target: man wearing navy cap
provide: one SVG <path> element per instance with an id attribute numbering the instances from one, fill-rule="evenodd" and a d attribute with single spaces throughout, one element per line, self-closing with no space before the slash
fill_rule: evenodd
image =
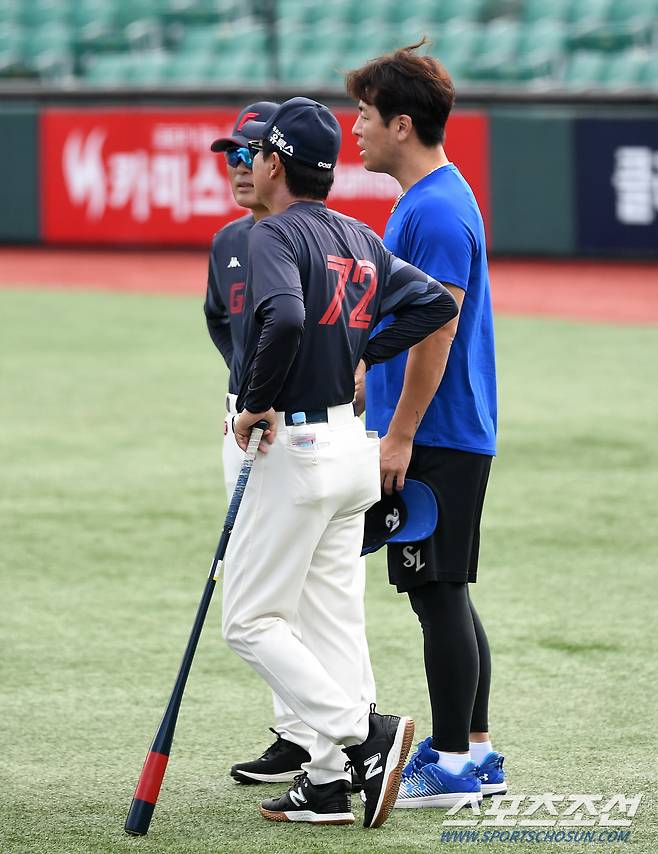
<path id="1" fill-rule="evenodd" d="M 336 824 L 352 824 L 349 778 L 343 766 L 345 753 L 364 783 L 365 827 L 380 827 L 392 809 L 415 726 L 410 718 L 378 715 L 363 702 L 360 683 L 366 632 L 357 566 L 362 544 L 365 511 L 380 498 L 379 441 L 368 435 L 354 412 L 354 371 L 361 358 L 368 364 L 380 363 L 413 345 L 456 316 L 456 304 L 446 289 L 420 271 L 394 257 L 367 226 L 325 207 L 340 145 L 340 127 L 328 108 L 302 97 L 286 101 L 266 123 L 246 123 L 245 130 L 262 140 L 251 144 L 255 193 L 272 214 L 255 225 L 250 234 L 244 313 L 244 357 L 234 425 L 237 442 L 245 449 L 253 424 L 264 419 L 269 425 L 249 480 L 225 558 L 223 632 L 225 639 L 265 680 L 315 734 L 303 773 L 285 795 L 261 803 L 261 814 L 270 820 Z M 395 312 L 396 319 L 384 332 L 368 339 L 379 318 Z"/>
<path id="2" fill-rule="evenodd" d="M 209 260 L 207 292 L 204 307 L 209 334 L 230 370 L 222 453 L 223 471 L 227 495 L 229 499 L 233 493 L 244 455 L 237 443 L 231 426 L 239 384 L 239 376 L 242 359 L 242 327 L 245 283 L 247 268 L 247 245 L 249 234 L 255 223 L 270 213 L 255 196 L 252 172 L 253 157 L 247 146 L 253 139 L 246 124 L 251 120 L 265 122 L 280 106 L 272 102 L 258 102 L 244 107 L 238 116 L 231 136 L 218 139 L 211 144 L 211 151 L 225 153 L 229 180 L 236 203 L 250 210 L 248 214 L 223 227 L 213 237 Z M 302 771 L 301 764 L 309 759 L 308 748 L 314 735 L 274 692 L 273 700 L 276 740 L 257 759 L 235 763 L 229 771 L 237 782 L 248 784 L 291 781 Z M 364 696 L 374 698 L 374 679 L 367 654 L 364 658 Z"/>

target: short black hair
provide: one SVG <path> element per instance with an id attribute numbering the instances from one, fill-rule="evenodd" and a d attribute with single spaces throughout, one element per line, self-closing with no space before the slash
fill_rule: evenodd
<path id="1" fill-rule="evenodd" d="M 323 170 L 309 166 L 281 153 L 280 149 L 271 144 L 268 140 L 263 140 L 262 157 L 268 158 L 273 152 L 277 152 L 284 166 L 286 186 L 291 195 L 298 198 L 308 198 L 316 200 L 325 201 L 332 187 L 334 180 L 334 170 Z"/>
<path id="2" fill-rule="evenodd" d="M 346 77 L 347 92 L 353 98 L 375 106 L 387 126 L 395 116 L 405 114 L 410 116 L 420 142 L 427 147 L 433 147 L 445 140 L 445 125 L 455 100 L 454 86 L 448 71 L 434 57 L 418 54 L 416 50 L 428 42 L 423 38 L 419 43 L 396 50 L 392 53 L 373 59 L 360 68 L 349 72 Z"/>

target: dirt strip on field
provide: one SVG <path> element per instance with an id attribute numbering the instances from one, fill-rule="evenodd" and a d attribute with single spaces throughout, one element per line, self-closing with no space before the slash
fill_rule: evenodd
<path id="1" fill-rule="evenodd" d="M 494 307 L 498 314 L 540 315 L 589 321 L 631 324 L 658 324 L 658 263 L 606 261 L 533 259 L 492 259 L 490 266 Z M 207 271 L 207 254 L 200 250 L 109 250 L 0 247 L 0 287 L 45 287 L 188 295 L 201 298 L 205 291 Z"/>

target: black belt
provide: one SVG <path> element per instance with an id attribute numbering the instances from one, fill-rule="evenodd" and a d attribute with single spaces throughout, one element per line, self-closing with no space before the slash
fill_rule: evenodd
<path id="1" fill-rule="evenodd" d="M 328 422 L 328 413 L 326 408 L 322 409 L 316 410 L 308 410 L 304 411 L 306 423 L 309 424 L 320 423 L 324 423 Z M 285 424 L 288 426 L 293 426 L 292 412 L 285 412 Z"/>

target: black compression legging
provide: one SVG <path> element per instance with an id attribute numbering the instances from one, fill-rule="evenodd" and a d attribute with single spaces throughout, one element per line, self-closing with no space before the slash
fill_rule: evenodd
<path id="1" fill-rule="evenodd" d="M 485 631 L 471 602 L 466 583 L 430 582 L 408 592 L 412 607 L 421 623 L 424 639 L 424 657 L 433 721 L 432 743 L 433 749 L 459 753 L 469 749 L 469 732 L 488 732 L 488 704 L 491 674 L 490 651 Z"/>

